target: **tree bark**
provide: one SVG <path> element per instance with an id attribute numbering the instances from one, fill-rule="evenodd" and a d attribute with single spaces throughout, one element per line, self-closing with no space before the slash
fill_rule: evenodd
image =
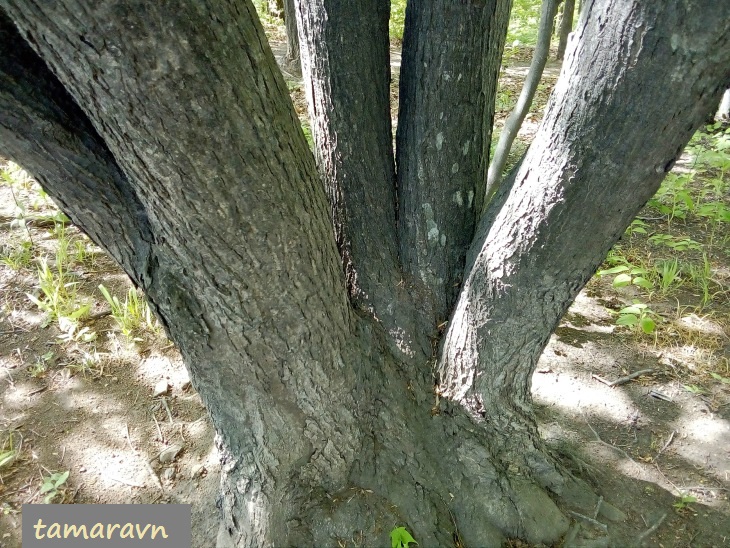
<path id="1" fill-rule="evenodd" d="M 387 9 L 379 0 L 356 3 L 319 0 L 299 4 L 303 61 L 317 140 L 316 166 L 250 0 L 199 3 L 60 0 L 56 2 L 0 1 L 32 49 L 0 61 L 0 132 L 11 136 L 22 164 L 48 179 L 52 195 L 68 205 L 133 274 L 177 345 L 213 420 L 224 457 L 219 546 L 330 546 L 352 541 L 368 546 L 386 546 L 392 524 L 405 524 L 422 546 L 499 546 L 507 534 L 536 543 L 557 543 L 569 523 L 547 493 L 574 493 L 581 490 L 545 452 L 530 410 L 529 381 L 536 359 L 563 311 L 664 175 L 683 146 L 728 86 L 728 10 L 709 0 L 688 0 L 671 4 L 621 0 L 590 1 L 534 147 L 511 183 L 505 184 L 482 219 L 469 255 L 466 250 L 476 223 L 494 82 L 506 4 L 416 3 L 410 18 L 402 81 L 399 187 L 395 186 L 388 106 Z M 444 281 L 457 279 L 460 267 L 465 280 L 436 364 L 429 345 L 398 346 L 402 324 L 425 340 L 458 291 Z M 455 246 L 439 258 L 430 238 L 431 224 Z M 476 68 L 468 63 L 487 47 L 489 60 Z M 0 18 L 0 29 L 11 42 L 19 35 Z M 398 287 L 401 252 L 408 282 Z M 582 493 L 584 507 L 594 507 L 596 497 Z"/>
<path id="2" fill-rule="evenodd" d="M 562 315 L 642 206 L 654 194 L 693 133 L 716 104 L 730 78 L 730 33 L 727 29 L 730 5 L 721 7 L 709 0 L 697 0 L 678 3 L 647 3 L 636 0 L 587 0 L 576 47 L 569 54 L 540 128 L 513 182 L 497 195 L 482 221 L 467 263 L 468 276 L 446 336 L 439 366 L 439 392 L 445 397 L 462 403 L 494 429 L 493 438 L 505 439 L 503 459 L 516 464 L 541 485 L 559 493 L 561 477 L 541 450 L 530 408 L 530 381 L 535 364 Z M 672 85 L 659 75 L 673 75 Z M 524 437 L 535 440 L 533 452 Z"/>
<path id="3" fill-rule="evenodd" d="M 353 325 L 330 224 L 327 201 L 282 78 L 250 2 L 188 3 L 184 4 L 105 2 L 90 10 L 85 2 L 29 3 L 9 1 L 1 4 L 87 115 L 127 177 L 128 194 L 137 195 L 154 237 L 151 256 L 137 277 L 172 339 L 177 343 L 229 457 L 227 484 L 235 486 L 223 500 L 225 526 L 222 535 L 242 546 L 269 545 L 284 539 L 296 545 L 303 538 L 290 523 L 307 503 L 302 493 L 336 490 L 344 484 L 362 443 L 357 420 L 360 358 L 349 336 Z M 106 182 L 101 180 L 87 206 L 100 218 L 109 207 Z M 69 180 L 56 186 L 59 194 L 73 200 L 74 185 Z M 115 230 L 104 233 L 104 241 L 115 240 Z M 135 28 L 135 40 L 129 40 L 129 28 Z"/>
<path id="4" fill-rule="evenodd" d="M 557 6 L 555 0 L 543 0 L 537 41 L 532 60 L 518 100 L 513 110 L 505 122 L 488 170 L 484 203 L 486 207 L 499 186 L 511 147 L 528 112 L 531 105 L 549 55 L 552 25 Z"/>
<path id="5" fill-rule="evenodd" d="M 286 27 L 287 45 L 287 50 L 285 60 L 287 66 L 297 74 L 301 74 L 301 68 L 300 51 L 298 29 L 295 2 L 295 0 L 284 0 L 284 18 Z"/>
<path id="6" fill-rule="evenodd" d="M 565 0 L 559 28 L 559 38 L 556 58 L 560 61 L 564 59 L 565 52 L 569 35 L 572 30 L 575 6 L 575 0 Z"/>
<path id="7" fill-rule="evenodd" d="M 425 288 L 432 297 L 432 322 L 437 325 L 447 320 L 462 281 L 465 254 L 471 242 L 482 206 L 494 112 L 493 99 L 511 5 L 511 0 L 488 0 L 484 2 L 455 2 L 448 0 L 437 0 L 433 2 L 410 2 L 407 6 L 400 85 L 399 122 L 397 136 L 399 250 L 404 270 L 411 281 Z"/>

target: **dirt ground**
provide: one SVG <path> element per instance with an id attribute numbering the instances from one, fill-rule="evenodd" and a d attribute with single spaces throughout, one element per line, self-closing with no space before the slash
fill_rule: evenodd
<path id="1" fill-rule="evenodd" d="M 680 223 L 649 209 L 640 214 L 648 228 L 628 235 L 605 268 L 653 261 L 666 250 L 649 243 L 650 235 L 670 233 L 677 239 L 686 237 L 699 245 L 671 254 L 706 263 L 711 298 L 700 303 L 700 292 L 686 274 L 672 291 L 648 291 L 633 282 L 618 288 L 613 273 L 594 278 L 580 295 L 552 338 L 533 378 L 533 390 L 542 433 L 564 465 L 588 482 L 604 499 L 592 513 L 576 514 L 563 546 L 730 546 L 730 304 L 727 299 L 730 275 L 726 224 L 715 230 L 689 216 Z M 91 307 L 74 329 L 52 320 L 27 295 L 41 298 L 39 260 L 46 256 L 51 272 L 58 267 L 59 220 L 55 208 L 21 172 L 13 172 L 14 183 L 0 185 L 0 433 L 0 548 L 20 547 L 21 504 L 43 502 L 49 495 L 53 503 L 191 503 L 193 511 L 193 547 L 214 547 L 217 528 L 216 495 L 219 471 L 211 424 L 173 345 L 153 326 L 133 334 L 135 341 L 124 335 L 97 286 L 103 284 L 123 301 L 130 282 L 101 251 L 69 224 L 61 234 L 73 252 L 64 264 L 77 301 Z M 616 324 L 619 311 L 641 298 L 657 327 L 650 333 Z M 517 58 L 503 74 L 500 113 L 504 116 L 519 92 L 525 64 Z M 523 140 L 534 130 L 558 70 L 553 65 L 540 91 L 534 115 L 527 119 Z M 300 115 L 305 116 L 303 97 L 295 79 L 289 84 Z M 60 480 L 55 488 L 42 492 L 51 479 Z M 691 158 L 676 169 L 690 170 Z"/>

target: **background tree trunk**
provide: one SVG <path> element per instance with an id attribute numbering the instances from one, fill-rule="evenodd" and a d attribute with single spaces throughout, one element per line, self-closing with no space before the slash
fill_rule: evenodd
<path id="1" fill-rule="evenodd" d="M 726 89 L 724 93 L 720 102 L 715 118 L 717 120 L 727 121 L 730 120 L 730 89 Z"/>
<path id="2" fill-rule="evenodd" d="M 565 0 L 562 15 L 560 21 L 559 34 L 559 38 L 556 58 L 559 60 L 563 60 L 569 35 L 573 28 L 573 24 L 575 5 L 575 0 Z"/>
<path id="3" fill-rule="evenodd" d="M 549 55 L 552 25 L 555 16 L 556 6 L 556 0 L 543 0 L 536 46 L 533 55 L 532 61 L 515 107 L 506 120 L 495 149 L 494 156 L 489 166 L 487 180 L 484 203 L 486 207 L 499 186 L 511 147 L 528 112 L 531 105 Z"/>
<path id="4" fill-rule="evenodd" d="M 284 16 L 286 28 L 287 42 L 287 51 L 285 61 L 288 67 L 297 74 L 301 74 L 301 69 L 300 50 L 298 29 L 295 2 L 295 0 L 284 0 Z"/>

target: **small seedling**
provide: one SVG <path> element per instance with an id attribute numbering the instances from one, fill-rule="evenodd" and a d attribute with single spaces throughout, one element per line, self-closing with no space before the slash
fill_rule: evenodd
<path id="1" fill-rule="evenodd" d="M 63 490 L 62 487 L 69 477 L 69 471 L 61 473 L 53 473 L 49 476 L 44 476 L 42 485 L 40 491 L 41 494 L 45 494 L 44 501 L 45 504 L 51 504 L 56 497 L 63 494 Z"/>
<path id="2" fill-rule="evenodd" d="M 682 510 L 688 507 L 688 505 L 697 501 L 696 497 L 687 494 L 681 493 L 679 499 L 672 505 L 678 510 Z"/>
<path id="3" fill-rule="evenodd" d="M 625 264 L 598 271 L 598 276 L 615 275 L 612 284 L 614 288 L 624 287 L 630 285 L 635 285 L 651 291 L 654 287 L 648 276 L 648 271 L 643 268 Z"/>
<path id="4" fill-rule="evenodd" d="M 675 237 L 669 234 L 659 233 L 660 234 L 655 234 L 649 237 L 649 242 L 655 245 L 662 245 L 670 248 L 676 251 L 701 250 L 701 244 L 698 242 L 689 238 L 681 238 Z"/>
<path id="5" fill-rule="evenodd" d="M 652 334 L 656 328 L 656 322 L 654 318 L 659 318 L 655 312 L 648 308 L 648 305 L 639 301 L 635 301 L 632 305 L 625 307 L 618 311 L 618 317 L 616 321 L 616 325 L 628 327 L 632 329 L 640 329 L 646 334 Z"/>
<path id="6" fill-rule="evenodd" d="M 659 261 L 654 268 L 658 276 L 658 283 L 660 292 L 665 296 L 674 290 L 678 289 L 684 282 L 680 276 L 681 272 L 678 259 Z"/>
<path id="7" fill-rule="evenodd" d="M 15 463 L 19 455 L 19 450 L 14 445 L 14 441 L 12 433 L 11 433 L 3 444 L 0 450 L 0 473 L 9 468 Z"/>
<path id="8" fill-rule="evenodd" d="M 391 544 L 391 548 L 409 548 L 409 544 L 413 543 L 418 544 L 412 536 L 405 527 L 396 527 L 390 532 Z"/>
<path id="9" fill-rule="evenodd" d="M 34 364 L 28 368 L 28 372 L 32 377 L 36 378 L 44 376 L 48 368 L 48 366 L 53 357 L 53 352 L 49 351 L 41 356 L 37 356 Z"/>
<path id="10" fill-rule="evenodd" d="M 704 389 L 696 385 L 691 384 L 689 385 L 683 385 L 684 388 L 688 391 L 694 394 L 701 394 L 706 393 Z"/>
<path id="11" fill-rule="evenodd" d="M 131 340 L 136 341 L 142 340 L 134 335 L 143 330 L 147 330 L 153 332 L 157 330 L 158 325 L 152 314 L 146 301 L 140 296 L 135 288 L 129 288 L 124 303 L 121 303 L 117 296 L 112 296 L 105 286 L 99 284 L 99 289 L 102 294 L 111 307 L 111 313 L 117 322 L 123 334 Z"/>

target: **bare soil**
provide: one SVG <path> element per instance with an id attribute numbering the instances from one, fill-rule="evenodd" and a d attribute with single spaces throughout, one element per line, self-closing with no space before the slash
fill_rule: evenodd
<path id="1" fill-rule="evenodd" d="M 614 288 L 611 276 L 596 277 L 580 295 L 556 331 L 533 377 L 533 391 L 542 434 L 567 468 L 590 483 L 603 498 L 597 509 L 577 515 L 563 546 L 730 546 L 730 384 L 716 378 L 730 379 L 730 305 L 727 298 L 730 274 L 725 224 L 719 232 L 689 220 L 667 228 L 665 219 L 650 209 L 642 213 L 649 227 L 647 235 L 627 235 L 621 245 L 627 260 L 666 253 L 647 242 L 648 235 L 672 230 L 702 244 L 687 260 L 696 260 L 703 249 L 711 266 L 712 299 L 700 306 L 698 291 L 687 284 L 666 294 L 641 292 L 636 286 Z M 3 450 L 15 452 L 15 459 L 0 466 L 0 548 L 21 546 L 21 504 L 43 502 L 42 483 L 53 473 L 70 473 L 51 501 L 57 503 L 192 503 L 193 547 L 214 546 L 218 523 L 215 505 L 219 468 L 211 424 L 197 394 L 193 391 L 178 352 L 160 332 L 148 331 L 135 342 L 122 335 L 97 287 L 101 282 L 122 299 L 130 283 L 103 253 L 69 225 L 65 237 L 82 242 L 87 254 L 71 264 L 80 299 L 91 304 L 90 319 L 80 322 L 97 336 L 94 341 L 68 340 L 56 322 L 43 328 L 44 314 L 25 294 L 38 294 L 37 259 L 47 255 L 52 265 L 57 238 L 53 206 L 40 198 L 35 185 L 0 185 L 0 245 L 6 258 L 32 240 L 30 259 L 19 265 L 0 264 L 0 461 Z M 656 314 L 657 329 L 652 334 L 616 325 L 616 312 L 636 299 L 644 300 Z M 534 130 L 558 71 L 552 66 L 521 136 L 526 144 Z M 503 73 L 502 86 L 516 100 L 527 63 L 518 60 Z M 294 80 L 288 82 L 299 114 L 305 119 L 306 107 L 300 85 Z M 497 110 L 502 118 L 509 112 L 509 97 Z M 162 382 L 168 383 L 164 394 L 154 394 Z M 18 223 L 18 202 L 27 210 Z M 625 377 L 643 370 L 648 372 L 630 379 Z M 515 539 L 510 546 L 526 546 Z M 606 384 L 623 378 L 616 387 Z"/>

